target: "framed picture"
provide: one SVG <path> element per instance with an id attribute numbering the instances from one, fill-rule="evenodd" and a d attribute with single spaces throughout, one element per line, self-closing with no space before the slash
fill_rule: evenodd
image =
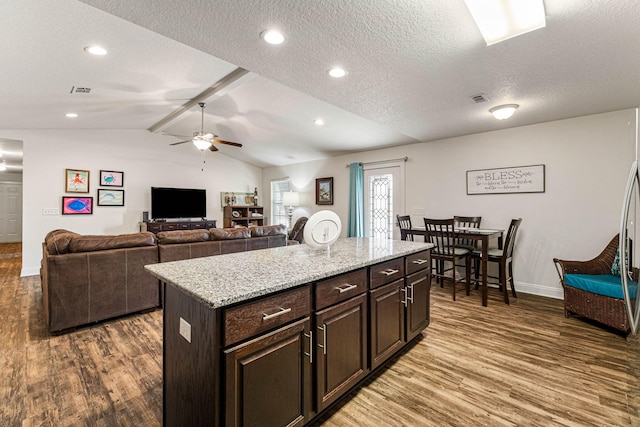
<path id="1" fill-rule="evenodd" d="M 97 206 L 124 206 L 124 190 L 98 189 L 97 197 L 98 199 Z"/>
<path id="2" fill-rule="evenodd" d="M 320 178 L 316 179 L 316 205 L 333 205 L 333 177 L 328 177 L 326 178 Z"/>
<path id="3" fill-rule="evenodd" d="M 100 186 L 104 186 L 123 187 L 123 177 L 124 173 L 119 171 L 110 171 L 100 170 Z"/>
<path id="4" fill-rule="evenodd" d="M 65 192 L 70 193 L 70 192 L 83 193 L 89 193 L 89 182 L 90 172 L 87 170 L 65 169 Z"/>
<path id="5" fill-rule="evenodd" d="M 74 197 L 62 196 L 62 215 L 74 215 L 93 214 L 93 197 Z"/>

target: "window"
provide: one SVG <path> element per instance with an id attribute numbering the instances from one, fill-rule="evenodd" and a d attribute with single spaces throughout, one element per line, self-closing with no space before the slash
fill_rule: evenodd
<path id="1" fill-rule="evenodd" d="M 271 181 L 271 225 L 283 224 L 288 225 L 288 216 L 285 208 L 282 204 L 283 194 L 285 192 L 290 191 L 290 183 L 288 178 Z"/>

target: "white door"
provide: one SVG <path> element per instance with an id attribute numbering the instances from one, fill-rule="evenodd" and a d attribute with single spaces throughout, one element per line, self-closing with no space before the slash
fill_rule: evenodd
<path id="1" fill-rule="evenodd" d="M 19 242 L 22 240 L 22 183 L 0 183 L 0 243 Z"/>
<path id="2" fill-rule="evenodd" d="M 400 240 L 400 231 L 395 225 L 396 214 L 402 214 L 404 205 L 404 161 L 396 163 L 386 163 L 382 165 L 364 165 L 364 180 L 365 192 L 364 196 L 365 214 L 365 225 L 364 229 L 365 237 Z"/>

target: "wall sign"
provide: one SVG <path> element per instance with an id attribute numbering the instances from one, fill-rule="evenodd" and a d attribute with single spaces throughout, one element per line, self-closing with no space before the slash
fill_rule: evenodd
<path id="1" fill-rule="evenodd" d="M 467 195 L 484 194 L 528 193 L 545 192 L 545 165 L 533 165 L 531 166 L 524 166 L 503 168 L 476 170 L 467 171 Z"/>

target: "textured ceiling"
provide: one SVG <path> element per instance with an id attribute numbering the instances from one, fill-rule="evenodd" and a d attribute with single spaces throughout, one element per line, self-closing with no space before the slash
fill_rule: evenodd
<path id="1" fill-rule="evenodd" d="M 640 10 L 635 0 L 545 0 L 548 27 L 487 47 L 461 0 L 318 1 L 248 0 L 223 1 L 187 0 L 97 0 L 71 1 L 4 0 L 0 6 L 0 47 L 3 51 L 0 110 L 0 128 L 27 127 L 148 128 L 238 66 L 252 72 L 208 99 L 205 130 L 244 144 L 246 148 L 220 147 L 225 153 L 260 166 L 293 163 L 379 147 L 423 141 L 634 107 L 640 103 Z M 200 116 L 197 106 L 163 131 L 184 136 L 200 129 Z M 492 106 L 514 102 L 521 106 L 511 120 L 497 121 L 487 112 Z M 283 46 L 267 46 L 258 37 L 261 30 L 276 26 L 288 37 Z M 103 44 L 111 51 L 105 58 L 90 58 L 81 49 L 91 42 Z M 88 109 L 75 123 L 60 117 L 60 106 Z M 72 84 L 93 86 L 96 90 L 82 101 L 68 92 Z M 343 80 L 330 79 L 325 72 L 336 64 L 350 70 Z M 482 92 L 490 101 L 476 105 L 469 97 Z M 312 120 L 321 115 L 327 124 L 316 128 Z"/>

